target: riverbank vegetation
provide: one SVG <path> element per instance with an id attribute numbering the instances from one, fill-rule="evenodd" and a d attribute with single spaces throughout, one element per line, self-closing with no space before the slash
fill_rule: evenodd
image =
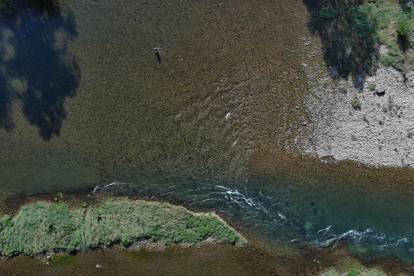
<path id="1" fill-rule="evenodd" d="M 31 256 L 50 252 L 61 251 L 70 252 L 83 251 L 103 246 L 110 246 L 118 243 L 126 247 L 130 246 L 137 242 L 144 241 L 159 242 L 167 245 L 172 244 L 196 244 L 208 239 L 217 242 L 235 243 L 242 241 L 241 236 L 216 216 L 212 214 L 203 214 L 193 213 L 182 207 L 172 205 L 167 203 L 149 202 L 139 200 L 119 199 L 106 199 L 100 204 L 78 208 L 71 208 L 67 203 L 38 202 L 22 207 L 14 217 L 4 216 L 0 219 L 0 250 L 1 254 L 8 257 L 22 254 Z"/>
<path id="2" fill-rule="evenodd" d="M 379 64 L 392 67 L 402 72 L 412 69 L 413 64 L 411 60 L 414 55 L 412 49 L 414 45 L 414 8 L 409 0 L 394 1 L 386 0 L 367 0 L 363 1 L 357 0 L 323 0 L 317 1 L 303 0 L 311 13 L 310 29 L 321 37 L 325 61 L 332 74 L 346 78 L 353 75 L 357 85 L 363 84 L 365 74 L 374 74 Z"/>

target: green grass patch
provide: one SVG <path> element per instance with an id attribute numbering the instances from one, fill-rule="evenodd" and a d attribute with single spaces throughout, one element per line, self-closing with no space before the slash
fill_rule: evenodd
<path id="1" fill-rule="evenodd" d="M 346 274 L 349 276 L 356 276 L 360 275 L 360 270 L 357 268 L 353 268 Z"/>
<path id="2" fill-rule="evenodd" d="M 351 106 L 356 110 L 361 110 L 362 105 L 360 100 L 356 97 L 354 97 L 351 101 Z"/>
<path id="3" fill-rule="evenodd" d="M 137 241 L 146 240 L 168 244 L 190 243 L 195 244 L 210 238 L 220 242 L 234 243 L 242 239 L 235 231 L 213 214 L 197 214 L 190 212 L 184 208 L 166 203 L 140 201 L 124 199 L 112 200 L 108 199 L 98 205 L 85 208 L 72 209 L 64 203 L 39 202 L 22 207 L 18 214 L 12 218 L 6 215 L 0 221 L 0 252 L 6 256 L 12 256 L 20 254 L 33 255 L 56 251 L 75 252 L 103 246 L 109 246 L 116 243 L 128 246 Z"/>

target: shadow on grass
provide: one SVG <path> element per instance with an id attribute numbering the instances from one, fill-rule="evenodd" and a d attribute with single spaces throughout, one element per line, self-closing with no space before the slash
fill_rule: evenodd
<path id="1" fill-rule="evenodd" d="M 356 88 L 362 89 L 367 75 L 374 73 L 376 69 L 376 63 L 379 53 L 377 29 L 376 23 L 369 18 L 369 14 L 361 8 L 362 1 L 354 0 L 303 0 L 311 15 L 309 26 L 312 32 L 320 36 L 324 53 L 324 58 L 327 66 L 333 77 L 339 77 L 347 79 L 352 76 Z"/>
<path id="2" fill-rule="evenodd" d="M 74 96 L 79 85 L 80 79 L 80 69 L 74 58 L 68 51 L 68 43 L 78 35 L 72 14 L 63 14 L 57 0 L 0 0 L 0 127 L 10 131 L 14 129 L 12 114 L 12 103 L 20 100 L 23 113 L 30 124 L 37 127 L 42 138 L 48 140 L 59 134 L 66 112 L 64 106 L 65 98 Z"/>
<path id="3" fill-rule="evenodd" d="M 399 0 L 399 3 L 401 7 L 404 11 L 409 11 L 414 8 L 414 0 Z"/>
<path id="4" fill-rule="evenodd" d="M 397 37 L 400 48 L 404 53 L 413 46 L 413 42 L 414 30 L 414 0 L 399 0 L 399 2 L 402 12 L 399 19 L 397 27 Z"/>

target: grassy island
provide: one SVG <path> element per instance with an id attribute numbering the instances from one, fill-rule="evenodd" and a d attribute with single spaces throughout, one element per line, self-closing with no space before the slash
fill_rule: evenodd
<path id="1" fill-rule="evenodd" d="M 244 240 L 238 233 L 213 213 L 194 213 L 182 207 L 166 203 L 126 199 L 107 199 L 98 204 L 76 208 L 72 208 L 66 203 L 44 202 L 38 202 L 23 206 L 17 214 L 13 217 L 7 215 L 0 218 L 0 251 L 2 255 L 8 257 L 21 254 L 30 256 L 59 251 L 71 252 L 82 251 L 102 246 L 109 246 L 118 243 L 126 247 L 130 246 L 139 241 L 147 241 L 160 242 L 167 245 L 174 244 L 196 244 L 208 240 L 216 242 L 226 242 L 230 243 L 243 242 Z"/>

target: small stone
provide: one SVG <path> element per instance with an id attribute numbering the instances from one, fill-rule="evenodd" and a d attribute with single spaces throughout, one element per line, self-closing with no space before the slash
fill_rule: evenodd
<path id="1" fill-rule="evenodd" d="M 237 140 L 233 142 L 232 147 L 235 147 L 237 145 L 238 141 L 239 140 Z"/>

